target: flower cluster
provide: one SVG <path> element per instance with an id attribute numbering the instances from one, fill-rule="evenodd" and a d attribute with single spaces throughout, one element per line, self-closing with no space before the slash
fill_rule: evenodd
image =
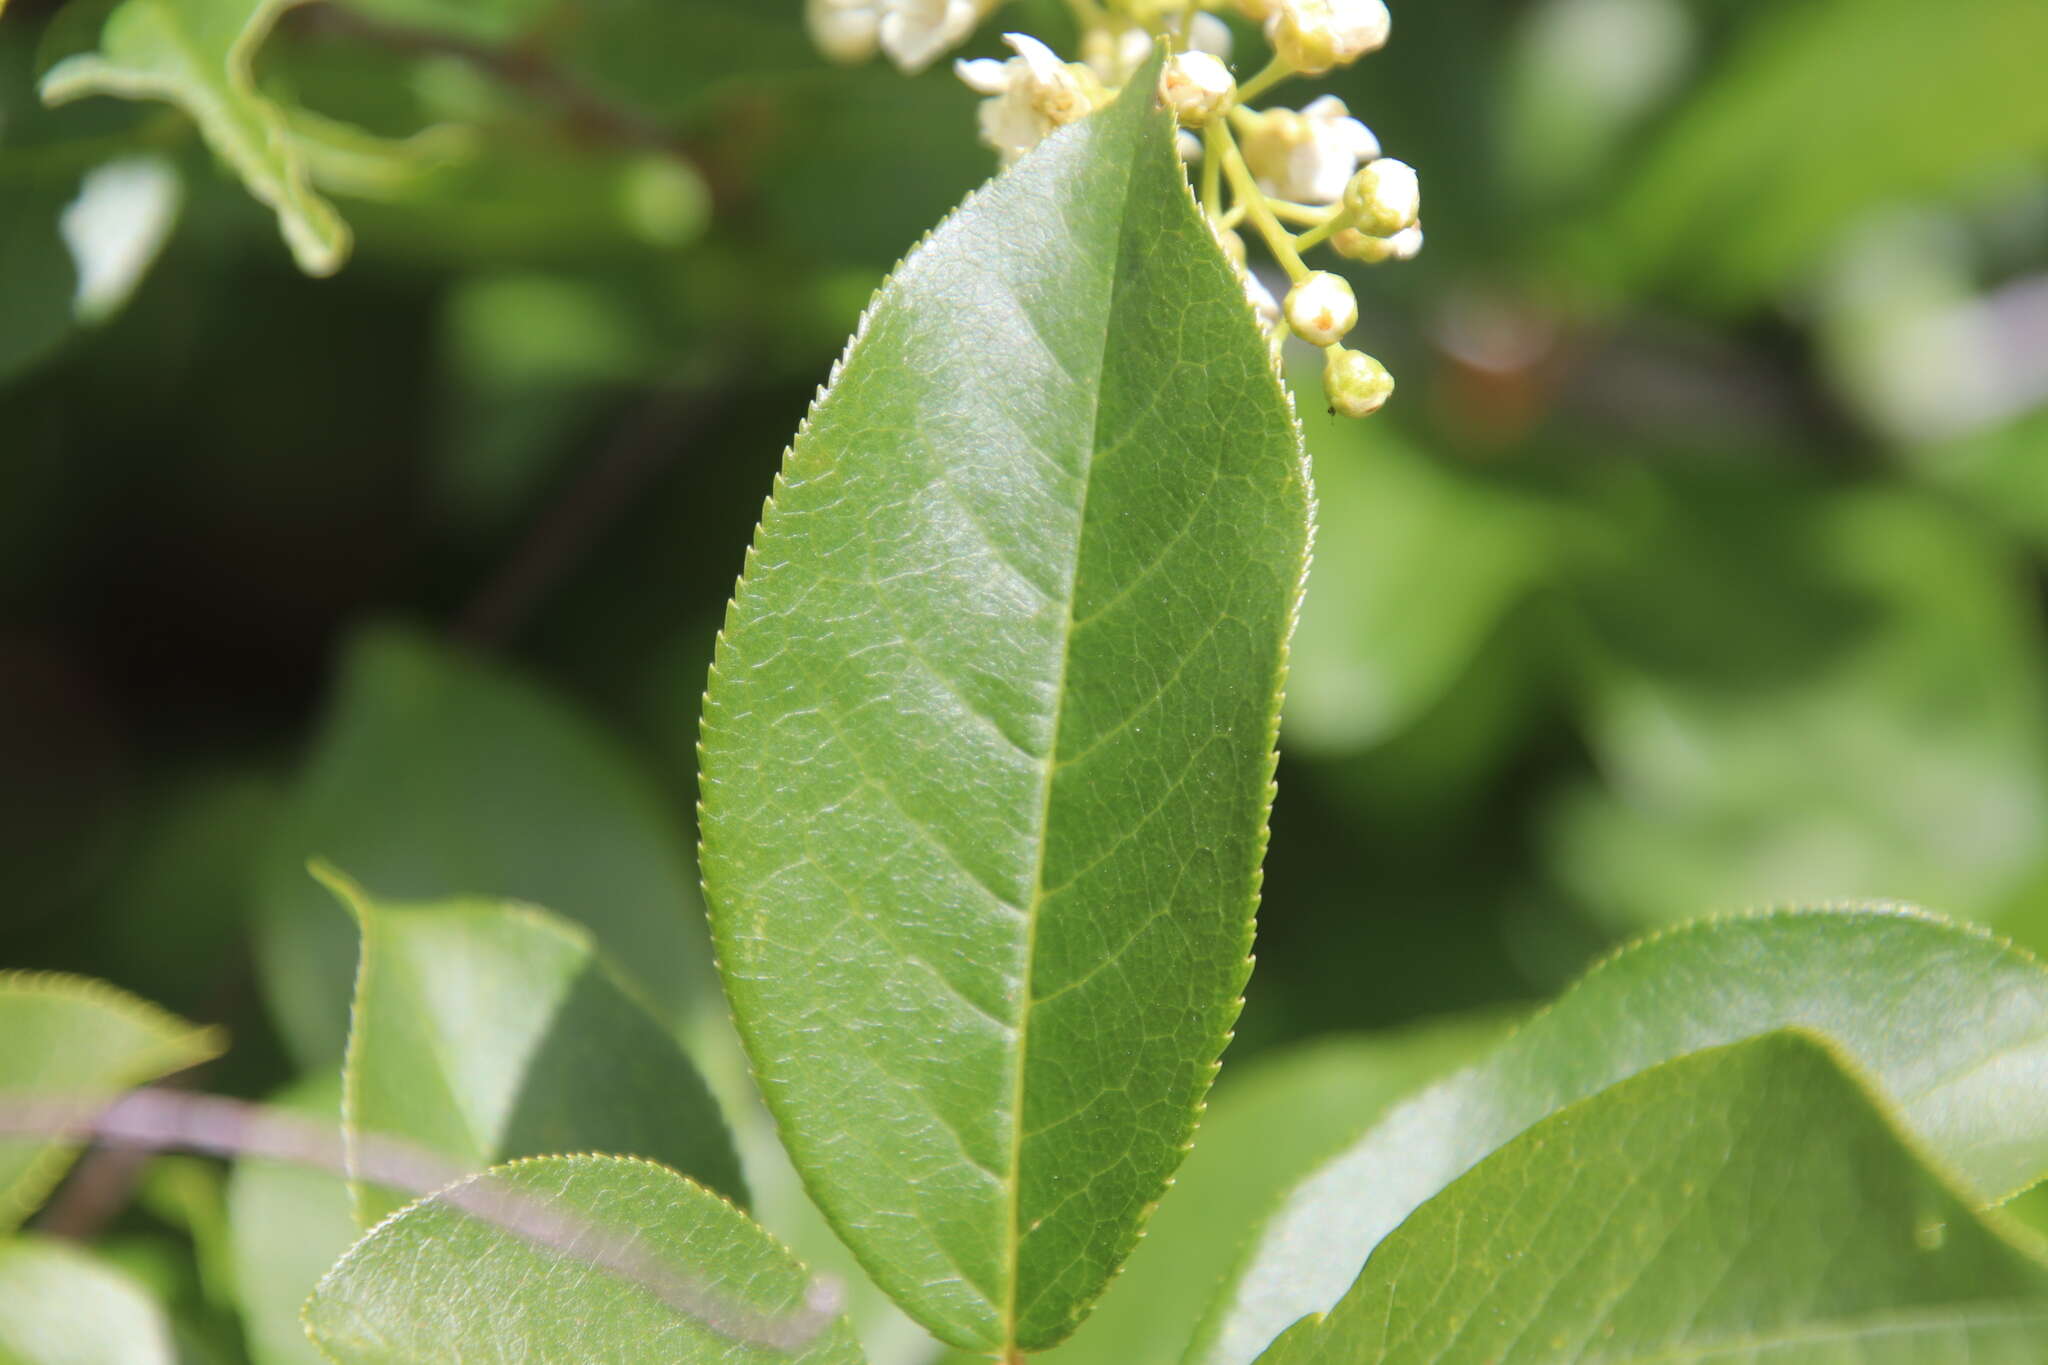
<path id="1" fill-rule="evenodd" d="M 1069 0 L 1081 25 L 1080 61 L 1068 61 L 1029 34 L 1006 34 L 1013 57 L 956 61 L 958 77 L 984 98 L 978 114 L 981 135 L 1007 166 L 1057 129 L 1108 103 L 1162 42 L 1169 53 L 1160 76 L 1159 97 L 1180 123 L 1182 155 L 1199 166 L 1200 200 L 1226 256 L 1235 266 L 1276 350 L 1289 332 L 1325 350 L 1324 383 L 1332 410 L 1359 417 L 1377 410 L 1393 392 L 1393 380 L 1380 362 L 1343 344 L 1359 319 L 1355 295 L 1343 276 L 1306 266 L 1302 253 L 1325 244 L 1347 260 L 1370 264 L 1413 258 L 1422 247 L 1419 182 L 1408 164 L 1382 156 L 1377 138 L 1335 95 L 1322 95 L 1299 107 L 1254 108 L 1253 101 L 1292 76 L 1320 76 L 1380 49 L 1389 40 L 1390 18 L 1384 0 Z M 863 61 L 882 51 L 906 71 L 916 71 L 958 45 L 1002 0 L 808 0 L 809 23 L 820 47 L 834 60 Z M 1258 73 L 1239 83 L 1230 67 L 1232 28 L 1212 10 L 1228 6 L 1261 28 L 1273 56 Z M 1280 301 L 1250 268 L 1240 227 L 1250 224 L 1291 283 Z"/>

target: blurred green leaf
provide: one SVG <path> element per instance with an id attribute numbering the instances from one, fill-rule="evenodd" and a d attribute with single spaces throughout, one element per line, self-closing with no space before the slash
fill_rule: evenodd
<path id="1" fill-rule="evenodd" d="M 1548 570 L 1548 528 L 1538 508 L 1475 474 L 1432 459 L 1411 448 L 1385 423 L 1311 421 L 1319 526 L 1309 589 L 1290 654 L 1285 729 L 1295 752 L 1344 752 L 1377 743 L 1410 724 L 1451 689 L 1513 605 L 1537 586 Z"/>
<path id="2" fill-rule="evenodd" d="M 343 1049 L 355 954 L 349 918 L 305 872 L 312 857 L 343 866 L 379 899 L 419 902 L 457 896 L 522 900 L 547 906 L 590 929 L 598 948 L 650 999 L 662 1019 L 674 1022 L 694 993 L 710 984 L 701 917 L 680 820 L 609 737 L 565 704 L 501 668 L 406 630 L 380 626 L 360 633 L 349 648 L 328 714 L 264 863 L 260 955 L 270 1005 L 289 1043 L 308 1066 L 335 1061 Z"/>
<path id="3" fill-rule="evenodd" d="M 593 1151 L 655 1159 L 733 1199 L 746 1199 L 732 1142 L 702 1077 L 664 1026 L 596 954 L 588 932 L 533 906 L 477 901 L 405 905 L 377 903 L 330 869 L 320 875 L 357 919 L 362 941 L 344 1083 L 344 1122 L 357 1145 L 386 1139 L 412 1143 L 470 1173 L 519 1157 Z M 365 1181 L 356 1185 L 357 1218 L 367 1228 L 409 1200 Z"/>
<path id="4" fill-rule="evenodd" d="M 46 1103 L 58 1106 L 67 1121 L 89 1116 L 119 1092 L 208 1060 L 221 1050 L 221 1039 L 213 1031 L 196 1027 L 96 980 L 54 973 L 0 972 L 0 1077 L 0 1098 L 9 1103 Z M 72 1147 L 62 1142 L 27 1139 L 0 1139 L 0 1229 L 15 1226 L 40 1203 L 72 1159 Z"/>
<path id="5" fill-rule="evenodd" d="M 176 1365 L 180 1358 L 163 1310 L 134 1279 L 71 1243 L 36 1236 L 0 1242 L 0 1365 Z"/>
<path id="6" fill-rule="evenodd" d="M 347 1183 L 339 1174 L 309 1166 L 245 1159 L 235 1162 L 226 1194 L 236 1293 L 252 1365 L 327 1365 L 327 1359 L 310 1340 L 301 1321 L 301 1309 L 320 1278 L 360 1236 Z M 309 1077 L 268 1101 L 272 1106 L 339 1131 L 341 1084 L 339 1073 L 325 1072 Z"/>
<path id="7" fill-rule="evenodd" d="M 815 1365 L 855 1365 L 863 1359 L 844 1321 L 832 1321 L 799 1352 L 783 1352 L 742 1344 L 739 1337 L 808 1313 L 808 1276 L 789 1253 L 726 1201 L 649 1162 L 584 1155 L 517 1162 L 406 1210 L 367 1237 L 323 1279 L 306 1309 L 315 1340 L 341 1365 L 398 1365 L 402 1362 L 500 1357 L 511 1342 L 523 1358 L 625 1365 L 678 1361 L 756 1365 L 795 1360 Z M 466 1211 L 455 1199 L 503 1213 L 503 1219 L 553 1217 L 574 1230 L 574 1245 L 544 1245 Z M 640 1272 L 631 1278 L 590 1262 L 601 1241 Z"/>
<path id="8" fill-rule="evenodd" d="M 1223 1365 L 1253 1360 L 1274 1336 L 1304 1314 L 1328 1311 L 1390 1231 L 1475 1164 L 1548 1115 L 1673 1057 L 1785 1028 L 1805 1028 L 1829 1040 L 1899 1109 L 1901 1122 L 1983 1203 L 2023 1190 L 2048 1172 L 2048 969 L 1987 935 L 1909 912 L 1816 911 L 1706 922 L 1651 937 L 1603 963 L 1481 1063 L 1422 1092 L 1291 1191 L 1205 1322 L 1189 1362 Z"/>
<path id="9" fill-rule="evenodd" d="M 1505 1021 L 1456 1018 L 1380 1036 L 1328 1037 L 1226 1067 L 1203 1116 L 1192 1150 L 1111 1292 L 1056 1358 L 1064 1365 L 1118 1365 L 1179 1359 L 1215 1286 L 1223 1280 L 1261 1220 L 1295 1182 L 1353 1139 L 1397 1100 L 1466 1061 L 1499 1038 Z"/>
<path id="10" fill-rule="evenodd" d="M 765 1094 L 810 1190 L 877 1280 L 934 1333 L 963 1348 L 1044 1350 L 1070 1334 L 1123 1260 L 1182 1153 L 1240 1000 L 1270 791 L 1277 694 L 1308 535 L 1308 481 L 1298 438 L 1238 282 L 1195 212 L 1164 116 L 1141 72 L 1118 103 L 1047 141 L 945 222 L 885 286 L 779 478 L 722 637 L 703 720 L 703 859 L 727 990 Z"/>
<path id="11" fill-rule="evenodd" d="M 1328 1317 L 1299 1323 L 1259 1358 L 1263 1365 L 1441 1365 L 1482 1360 L 1498 1365 L 1580 1361 L 1783 1360 L 1891 1363 L 2035 1361 L 2048 1328 L 2048 1269 L 1979 1218 L 1966 1198 L 1910 1149 L 1820 1041 L 1800 1033 L 1782 1033 L 1674 1060 L 1550 1116 L 1460 1178 L 1388 1237 Z"/>
<path id="12" fill-rule="evenodd" d="M 1972 917 L 1996 918 L 2045 866 L 2038 831 L 2048 824 L 2048 665 L 2022 562 L 1977 522 L 1926 500 L 1883 490 L 1818 496 L 1769 481 L 1715 488 L 1695 481 L 1669 484 L 1637 525 L 1634 547 L 1585 578 L 1581 591 L 1599 644 L 1588 666 L 1588 735 L 1606 784 L 1569 789 L 1548 816 L 1549 861 L 1562 881 L 1611 922 L 1642 924 L 1804 898 L 1904 898 Z"/>
<path id="13" fill-rule="evenodd" d="M 1633 284 L 1656 280 L 1706 308 L 1726 310 L 1750 306 L 1812 263 L 1856 214 L 1875 205 L 1968 190 L 1999 164 L 2037 159 L 2048 150 L 2048 102 L 2040 99 L 2040 53 L 2048 49 L 2048 7 L 2035 0 L 1977 0 L 1931 11 L 1914 0 L 1816 0 L 1812 3 L 1763 8 L 1642 162 L 1628 166 L 1611 213 L 1587 241 Z"/>
<path id="14" fill-rule="evenodd" d="M 189 113 L 218 155 L 231 166 L 252 194 L 278 213 L 280 227 L 301 269 L 315 277 L 335 273 L 349 255 L 349 230 L 334 209 L 311 188 L 305 163 L 279 106 L 257 91 L 253 74 L 254 57 L 280 14 L 299 0 L 126 0 L 108 16 L 98 52 L 70 55 L 45 74 L 40 87 L 45 100 L 55 105 L 96 94 L 168 101 Z"/>

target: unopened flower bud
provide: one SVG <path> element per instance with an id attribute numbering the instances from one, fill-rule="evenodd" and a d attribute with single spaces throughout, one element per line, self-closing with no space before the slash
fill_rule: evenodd
<path id="1" fill-rule="evenodd" d="M 1420 252 L 1424 243 L 1423 231 L 1419 222 L 1387 237 L 1374 236 L 1353 228 L 1341 229 L 1330 238 L 1333 249 L 1347 258 L 1369 264 L 1378 264 L 1389 260 L 1412 261 Z"/>
<path id="2" fill-rule="evenodd" d="M 1285 317 L 1294 333 L 1314 345 L 1325 347 L 1333 345 L 1347 335 L 1356 324 L 1358 316 L 1357 303 L 1351 287 L 1342 277 L 1324 271 L 1310 274 L 1292 287 L 1285 300 Z"/>
<path id="3" fill-rule="evenodd" d="M 1389 237 L 1415 224 L 1419 216 L 1420 204 L 1419 180 L 1414 170 L 1405 163 L 1391 158 L 1380 158 L 1362 167 L 1347 184 L 1343 198 L 1346 212 L 1354 226 L 1366 234 L 1377 237 Z"/>
<path id="4" fill-rule="evenodd" d="M 1394 391 L 1394 379 L 1379 361 L 1365 353 L 1334 345 L 1326 351 L 1324 386 L 1331 407 L 1338 413 L 1352 417 L 1368 416 L 1381 408 Z"/>
<path id="5" fill-rule="evenodd" d="M 1277 55 L 1296 71 L 1313 76 L 1350 63 L 1386 44 L 1390 28 L 1390 16 L 1383 0 L 1273 0 L 1267 22 L 1267 36 Z"/>
<path id="6" fill-rule="evenodd" d="M 877 51 L 881 13 L 872 0 L 807 0 L 805 16 L 812 39 L 827 58 L 841 64 L 858 64 L 871 58 Z"/>
<path id="7" fill-rule="evenodd" d="M 1254 22 L 1264 22 L 1272 14 L 1273 0 L 1236 0 L 1236 7 L 1246 18 Z"/>
<path id="8" fill-rule="evenodd" d="M 1199 127 L 1228 109 L 1235 100 L 1236 84 L 1228 69 L 1214 56 L 1197 50 L 1176 53 L 1165 64 L 1160 78 L 1159 92 L 1163 102 L 1184 126 Z"/>
<path id="9" fill-rule="evenodd" d="M 1235 268 L 1241 271 L 1245 269 L 1247 264 L 1247 250 L 1242 236 L 1233 229 L 1219 228 L 1214 231 L 1218 244 L 1226 258 Z"/>

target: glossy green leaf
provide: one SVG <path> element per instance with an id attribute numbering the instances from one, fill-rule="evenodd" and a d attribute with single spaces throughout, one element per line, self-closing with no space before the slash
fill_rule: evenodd
<path id="1" fill-rule="evenodd" d="M 1844 1365 L 1978 1365 L 2037 1361 L 2048 1334 L 2048 1269 L 1980 1219 L 1965 1196 L 1920 1160 L 1822 1044 L 1806 1034 L 1781 1033 L 1671 1061 L 1548 1118 L 1435 1197 L 1380 1246 L 1356 1283 L 1326 1319 L 1298 1324 L 1259 1359 L 1266 1365 L 1565 1365 L 1569 1362 L 1840 1362 Z"/>
<path id="2" fill-rule="evenodd" d="M 704 1080 L 663 1025 L 598 956 L 587 932 L 535 907 L 497 902 L 379 903 L 335 873 L 321 875 L 356 917 L 362 942 L 345 1074 L 343 1114 L 350 1140 L 358 1144 L 386 1139 L 414 1144 L 468 1173 L 520 1157 L 595 1151 L 657 1160 L 728 1196 L 744 1198 L 737 1155 Z M 366 1183 L 357 1186 L 358 1219 L 367 1227 L 411 1198 Z"/>
<path id="3" fill-rule="evenodd" d="M 2039 53 L 2048 49 L 2048 9 L 2034 0 L 1975 0 L 1930 14 L 1911 0 L 1823 0 L 1810 4 L 1772 7 L 1742 33 L 1735 49 L 1643 158 L 1632 162 L 1598 248 L 1628 274 L 1669 283 L 1695 299 L 1723 308 L 1753 303 L 1810 263 L 1861 212 L 1881 204 L 1976 190 L 1990 166 L 2037 159 L 2048 150 L 2048 102 L 2039 98 Z"/>
<path id="4" fill-rule="evenodd" d="M 349 229 L 329 203 L 315 192 L 281 107 L 257 90 L 253 70 L 255 55 L 280 15 L 300 0 L 125 0 L 107 18 L 98 51 L 70 56 L 49 70 L 40 84 L 44 99 L 55 105 L 95 94 L 166 101 L 183 109 L 194 119 L 214 151 L 231 166 L 252 194 L 278 214 L 280 227 L 301 269 L 314 276 L 330 275 L 341 267 L 349 251 Z"/>
<path id="5" fill-rule="evenodd" d="M 1897 1107 L 1901 1121 L 1979 1200 L 1995 1202 L 2048 1175 L 2048 969 L 1987 935 L 1907 911 L 1801 911 L 1700 923 L 1650 938 L 1604 962 L 1484 1061 L 1409 1100 L 1289 1194 L 1218 1301 L 1189 1359 L 1205 1365 L 1242 1365 L 1297 1318 L 1332 1306 L 1383 1237 L 1451 1181 L 1545 1116 L 1665 1060 L 1783 1028 L 1802 1027 L 1828 1039 Z"/>
<path id="6" fill-rule="evenodd" d="M 1503 1020 L 1457 1019 L 1383 1035 L 1331 1037 L 1226 1066 L 1201 1121 L 1195 1145 L 1109 1295 L 1054 1358 L 1064 1365 L 1120 1365 L 1180 1358 L 1212 1293 L 1240 1255 L 1246 1242 L 1290 1186 L 1349 1143 L 1396 1101 L 1463 1063 L 1502 1035 Z"/>
<path id="7" fill-rule="evenodd" d="M 1278 692 L 1309 532 L 1308 476 L 1290 414 L 1236 282 L 1197 214 L 1144 74 L 1116 105 L 1049 140 L 945 222 L 885 286 L 783 469 L 721 638 L 703 722 L 704 865 L 728 996 L 766 1096 L 810 1190 L 880 1283 L 940 1337 L 970 1349 L 1044 1349 L 1070 1333 L 1126 1254 L 1184 1150 L 1243 988 L 1271 782 Z"/>
<path id="8" fill-rule="evenodd" d="M 299 1312 L 317 1282 L 360 1236 L 348 1183 L 337 1173 L 309 1166 L 245 1159 L 235 1162 L 227 1190 L 230 1249 L 237 1302 L 247 1350 L 253 1365 L 325 1365 L 326 1359 L 307 1337 Z M 273 1107 L 340 1130 L 340 1074 L 327 1072 L 310 1077 L 269 1101 Z"/>
<path id="9" fill-rule="evenodd" d="M 175 1365 L 179 1360 L 170 1325 L 160 1305 L 133 1278 L 72 1243 L 39 1237 L 0 1242 L 0 1365 Z"/>
<path id="10" fill-rule="evenodd" d="M 863 1359 L 845 1322 L 803 1326 L 815 1313 L 809 1276 L 790 1254 L 730 1204 L 660 1166 L 627 1159 L 587 1156 L 515 1162 L 405 1210 L 367 1236 L 323 1279 L 306 1307 L 307 1326 L 324 1350 L 342 1365 L 407 1365 L 421 1361 L 574 1361 L 597 1365 L 759 1365 L 800 1360 L 808 1365 L 855 1365 Z M 812 1336 L 794 1352 L 747 1344 L 738 1337 L 795 1325 Z M 561 1246 L 507 1231 L 504 1222 L 523 1218 L 539 1232 L 548 1216 L 560 1220 Z M 498 1222 L 478 1217 L 453 1201 L 459 1197 L 496 1213 Z M 604 1266 L 593 1263 L 601 1246 L 611 1256 Z"/>
<path id="11" fill-rule="evenodd" d="M 190 1025 L 136 998 L 97 981 L 60 974 L 0 973 L 0 1103 L 57 1103 L 80 1118 L 90 1114 L 118 1092 L 195 1065 L 218 1054 L 221 1040 L 215 1032 Z M 68 1164 L 73 1152 L 67 1144 L 29 1139 L 0 1139 L 0 1229 L 14 1226 L 38 1205 Z"/>
<path id="12" fill-rule="evenodd" d="M 268 851 L 260 887 L 259 953 L 270 1004 L 289 1042 L 308 1066 L 340 1059 L 357 954 L 349 917 L 305 871 L 309 858 L 329 860 L 386 900 L 417 902 L 460 896 L 515 899 L 545 906 L 591 930 L 598 948 L 650 999 L 665 1019 L 679 1018 L 688 999 L 710 981 L 699 905 L 679 818 L 611 737 L 554 697 L 498 667 L 408 631 L 385 627 L 361 633 L 346 654 L 335 699 Z"/>

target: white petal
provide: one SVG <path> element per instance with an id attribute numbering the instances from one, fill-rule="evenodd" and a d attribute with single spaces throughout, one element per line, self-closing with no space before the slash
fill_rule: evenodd
<path id="1" fill-rule="evenodd" d="M 1050 84 L 1061 80 L 1065 74 L 1065 65 L 1049 47 L 1033 36 L 1021 33 L 1006 33 L 1003 39 L 1024 62 L 1033 80 L 1042 84 Z"/>
<path id="2" fill-rule="evenodd" d="M 84 176 L 78 196 L 59 215 L 59 232 L 71 254 L 75 268 L 74 315 L 89 324 L 101 321 L 117 311 L 136 287 L 170 232 L 180 201 L 180 182 L 170 163 L 156 156 L 141 156 L 105 163 Z"/>
<path id="3" fill-rule="evenodd" d="M 1006 61 L 990 58 L 969 60 L 956 60 L 954 67 L 957 75 L 967 86 L 979 93 L 992 96 L 1002 94 L 1010 84 Z"/>

